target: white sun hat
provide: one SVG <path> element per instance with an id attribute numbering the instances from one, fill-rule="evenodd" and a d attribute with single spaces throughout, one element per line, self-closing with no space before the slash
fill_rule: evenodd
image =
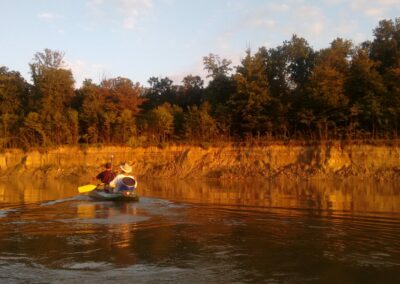
<path id="1" fill-rule="evenodd" d="M 126 173 L 130 173 L 132 172 L 132 168 L 129 164 L 125 163 L 125 164 L 120 165 L 121 170 Z"/>

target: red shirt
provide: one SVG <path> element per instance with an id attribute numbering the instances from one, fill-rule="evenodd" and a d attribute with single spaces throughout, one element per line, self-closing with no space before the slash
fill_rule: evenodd
<path id="1" fill-rule="evenodd" d="M 114 171 L 113 173 L 112 170 L 105 170 L 96 176 L 97 179 L 101 180 L 101 182 L 105 184 L 109 184 L 115 177 Z"/>

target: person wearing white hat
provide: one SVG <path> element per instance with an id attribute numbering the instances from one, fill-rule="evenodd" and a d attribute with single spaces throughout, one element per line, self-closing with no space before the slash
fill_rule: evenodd
<path id="1" fill-rule="evenodd" d="M 135 178 L 131 175 L 132 169 L 132 168 L 129 164 L 125 163 L 120 165 L 120 167 L 121 173 L 119 174 L 110 182 L 110 186 L 113 187 L 115 192 L 123 190 L 132 190 L 136 189 L 137 185 L 137 182 Z"/>

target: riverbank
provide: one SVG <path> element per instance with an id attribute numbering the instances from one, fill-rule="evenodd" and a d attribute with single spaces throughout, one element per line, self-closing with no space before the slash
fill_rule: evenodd
<path id="1" fill-rule="evenodd" d="M 308 145 L 287 145 L 281 144 L 249 147 L 241 146 L 209 147 L 209 148 L 182 146 L 136 148 L 107 146 L 108 147 L 62 147 L 40 151 L 36 150 L 28 152 L 14 149 L 0 154 L 0 176 L 4 177 L 17 176 L 32 176 L 40 178 L 66 178 L 89 179 L 102 169 L 101 165 L 110 160 L 113 155 L 113 165 L 126 161 L 132 165 L 134 174 L 139 177 L 154 178 L 176 178 L 180 179 L 203 178 L 231 179 L 284 177 L 292 179 L 324 178 L 343 178 L 350 177 L 373 178 L 384 180 L 400 177 L 400 145 L 379 145 L 356 144 L 346 145 L 331 142 Z"/>

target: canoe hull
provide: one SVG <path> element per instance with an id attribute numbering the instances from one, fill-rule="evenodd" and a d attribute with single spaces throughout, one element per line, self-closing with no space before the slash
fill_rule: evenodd
<path id="1" fill-rule="evenodd" d="M 114 193 L 108 193 L 102 190 L 94 190 L 88 193 L 89 197 L 93 199 L 93 200 L 108 201 L 119 201 L 132 202 L 139 201 L 139 196 L 133 191 L 125 191 Z"/>

